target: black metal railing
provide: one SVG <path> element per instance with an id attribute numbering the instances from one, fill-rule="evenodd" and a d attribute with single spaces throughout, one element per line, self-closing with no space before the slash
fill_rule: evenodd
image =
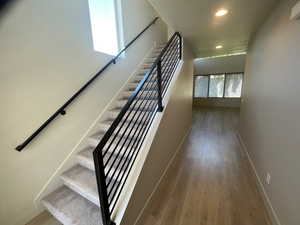
<path id="1" fill-rule="evenodd" d="M 21 151 L 30 143 L 54 120 L 60 115 L 65 115 L 66 113 L 66 108 L 94 82 L 102 73 L 112 65 L 116 63 L 118 59 L 133 43 L 149 29 L 152 25 L 156 23 L 156 22 L 159 18 L 157 17 L 144 29 L 131 41 L 114 57 L 96 74 L 81 88 L 65 103 L 51 116 L 31 135 L 21 144 L 16 147 L 16 151 Z"/>
<path id="2" fill-rule="evenodd" d="M 111 216 L 116 206 L 128 177 L 137 157 L 149 129 L 156 114 L 163 111 L 163 99 L 179 62 L 182 57 L 182 38 L 177 31 L 160 53 L 151 67 L 149 72 L 145 73 L 144 77 L 135 89 L 125 105 L 120 111 L 118 115 L 100 141 L 93 154 L 100 202 L 102 215 L 103 225 L 110 225 L 114 224 L 112 220 Z"/>
<path id="3" fill-rule="evenodd" d="M 0 0 L 0 13 L 7 8 L 7 6 L 13 2 L 13 0 Z"/>

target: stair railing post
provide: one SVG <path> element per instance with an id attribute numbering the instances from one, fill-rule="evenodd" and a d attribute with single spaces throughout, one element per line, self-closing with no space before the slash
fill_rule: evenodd
<path id="1" fill-rule="evenodd" d="M 161 58 L 158 62 L 157 67 L 157 77 L 158 93 L 158 111 L 161 112 L 163 111 L 162 94 L 162 71 L 161 64 L 162 66 Z"/>
<path id="2" fill-rule="evenodd" d="M 102 151 L 101 149 L 100 154 L 96 149 L 93 153 L 94 163 L 95 167 L 96 179 L 98 187 L 98 191 L 100 204 L 101 209 L 102 219 L 103 225 L 115 225 L 115 224 L 111 219 L 108 196 L 106 184 L 106 178 L 104 169 L 104 165 Z"/>
<path id="3" fill-rule="evenodd" d="M 179 49 L 180 47 L 179 52 L 179 57 L 181 61 L 182 59 L 182 54 L 183 50 L 182 46 L 183 48 L 182 43 L 182 37 L 178 32 L 179 42 Z"/>

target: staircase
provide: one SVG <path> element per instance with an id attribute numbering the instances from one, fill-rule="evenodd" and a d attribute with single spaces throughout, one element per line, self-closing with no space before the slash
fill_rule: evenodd
<path id="1" fill-rule="evenodd" d="M 98 126 L 98 130 L 87 139 L 89 144 L 76 155 L 77 164 L 70 169 L 64 172 L 60 177 L 64 185 L 45 197 L 42 202 L 46 209 L 58 220 L 65 225 L 102 225 L 114 224 L 111 220 L 111 214 L 114 209 L 123 186 L 135 160 L 142 142 L 145 138 L 152 120 L 156 113 L 163 109 L 161 101 L 167 90 L 168 85 L 177 66 L 180 59 L 179 39 L 173 38 L 166 44 L 157 46 L 149 56 L 145 60 L 145 62 L 124 88 L 124 90 L 106 116 Z M 153 65 L 158 62 L 158 66 Z M 125 109 L 127 105 L 127 112 Z"/>

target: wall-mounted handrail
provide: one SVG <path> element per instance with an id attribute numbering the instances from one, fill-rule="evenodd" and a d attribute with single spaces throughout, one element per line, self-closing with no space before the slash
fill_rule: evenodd
<path id="1" fill-rule="evenodd" d="M 0 3 L 0 12 L 2 12 L 2 10 L 6 9 L 9 4 L 13 2 L 12 0 L 1 0 Z"/>
<path id="2" fill-rule="evenodd" d="M 65 115 L 66 113 L 66 108 L 84 91 L 109 67 L 113 64 L 116 64 L 117 60 L 134 42 L 142 35 L 154 24 L 155 24 L 159 17 L 157 17 L 146 27 L 131 41 L 114 57 L 97 73 L 81 88 L 65 103 L 51 116 L 30 136 L 21 144 L 16 147 L 16 151 L 21 151 L 37 136 L 57 117 L 60 115 Z"/>

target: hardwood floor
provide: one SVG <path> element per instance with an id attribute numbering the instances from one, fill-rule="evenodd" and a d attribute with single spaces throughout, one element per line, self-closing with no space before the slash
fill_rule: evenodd
<path id="1" fill-rule="evenodd" d="M 208 109 L 194 108 L 193 125 L 191 132 L 187 138 L 182 149 L 175 159 L 146 209 L 138 224 L 141 225 L 267 225 L 271 224 L 262 199 L 257 188 L 255 178 L 245 155 L 242 150 L 236 135 L 236 131 L 239 119 L 239 112 L 231 109 Z"/>
<path id="2" fill-rule="evenodd" d="M 46 211 L 44 212 L 38 216 L 28 223 L 25 224 L 27 225 L 61 225 L 61 223 L 60 223 L 53 217 L 47 212 Z"/>

